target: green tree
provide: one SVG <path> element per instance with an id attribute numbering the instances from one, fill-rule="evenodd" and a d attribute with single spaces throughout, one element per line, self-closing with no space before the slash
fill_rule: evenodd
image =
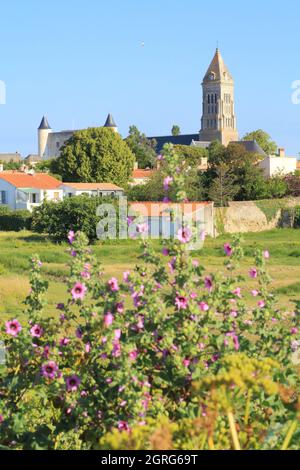
<path id="1" fill-rule="evenodd" d="M 177 125 L 173 125 L 172 130 L 172 132 L 171 130 L 173 136 L 179 136 L 181 134 L 181 130 L 179 126 Z"/>
<path id="2" fill-rule="evenodd" d="M 128 199 L 132 201 L 163 201 L 166 196 L 173 200 L 175 195 L 175 189 L 171 185 L 167 195 L 164 187 L 164 174 L 162 170 L 158 170 L 153 175 L 146 184 L 133 186 L 127 192 Z M 187 197 L 190 201 L 200 201 L 204 200 L 204 192 L 199 173 L 196 168 L 191 168 L 185 171 L 185 189 Z"/>
<path id="3" fill-rule="evenodd" d="M 92 128 L 76 132 L 66 143 L 63 147 L 60 155 L 57 159 L 53 160 L 51 167 L 53 173 L 60 174 L 64 182 L 110 182 L 122 186 L 126 185 L 132 174 L 134 163 L 134 156 L 127 144 L 122 140 L 121 136 L 110 129 L 101 127 L 103 128 Z"/>
<path id="4" fill-rule="evenodd" d="M 243 140 L 256 140 L 256 141 L 268 156 L 276 153 L 278 147 L 276 143 L 271 138 L 269 134 L 261 129 L 254 131 L 246 134 L 242 139 Z"/>
<path id="5" fill-rule="evenodd" d="M 204 159 L 208 158 L 208 153 L 207 149 L 201 148 L 194 146 L 179 145 L 175 145 L 174 148 L 177 154 L 189 165 L 194 167 L 198 167 L 202 164 L 203 160 Z"/>
<path id="6" fill-rule="evenodd" d="M 156 160 L 156 149 L 157 143 L 154 138 L 151 140 L 147 138 L 145 134 L 141 133 L 136 126 L 130 126 L 129 131 L 129 135 L 125 140 L 135 157 L 138 164 L 139 168 L 143 169 L 146 168 L 153 168 L 155 164 Z"/>
<path id="7" fill-rule="evenodd" d="M 13 162 L 12 160 L 8 162 L 6 161 L 0 161 L 3 165 L 4 170 L 10 171 L 13 170 L 19 170 L 21 168 L 22 164 L 22 162 Z"/>
<path id="8" fill-rule="evenodd" d="M 232 170 L 226 165 L 223 163 L 216 169 L 216 176 L 213 181 L 209 190 L 208 195 L 209 199 L 215 202 L 216 205 L 220 207 L 224 207 L 228 205 L 228 202 L 232 201 L 240 189 L 236 183 L 236 178 L 234 175 Z"/>

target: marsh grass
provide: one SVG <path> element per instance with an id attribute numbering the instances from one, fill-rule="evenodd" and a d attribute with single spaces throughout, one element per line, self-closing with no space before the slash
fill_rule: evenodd
<path id="1" fill-rule="evenodd" d="M 47 237 L 24 231 L 19 233 L 9 232 L 0 232 L 0 313 L 2 318 L 14 315 L 20 315 L 24 308 L 23 301 L 28 293 L 29 286 L 27 277 L 30 264 L 29 260 L 32 255 L 38 254 L 43 262 L 43 272 L 50 284 L 47 300 L 48 304 L 45 314 L 54 313 L 57 301 L 63 302 L 67 297 L 66 290 L 60 281 L 64 279 L 68 273 L 67 263 L 69 259 L 67 252 L 68 243 L 60 244 L 53 244 Z M 239 270 L 246 278 L 246 282 L 241 286 L 250 291 L 255 284 L 248 276 L 248 271 L 254 252 L 257 248 L 270 251 L 269 271 L 273 281 L 273 286 L 283 308 L 293 307 L 293 302 L 300 300 L 300 230 L 278 229 L 268 232 L 244 234 L 245 246 L 245 258 Z M 142 252 L 137 241 L 129 240 L 100 242 L 93 245 L 93 251 L 102 265 L 107 278 L 113 275 L 120 278 L 125 270 L 132 269 L 137 263 Z M 207 238 L 202 251 L 194 253 L 194 257 L 205 265 L 207 272 L 214 272 L 223 271 L 223 262 L 224 258 L 223 245 L 232 237 L 225 235 L 214 239 Z M 152 242 L 156 252 L 161 249 L 158 240 Z"/>

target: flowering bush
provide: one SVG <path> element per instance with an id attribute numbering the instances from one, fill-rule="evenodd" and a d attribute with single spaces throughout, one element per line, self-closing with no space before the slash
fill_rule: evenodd
<path id="1" fill-rule="evenodd" d="M 43 315 L 44 299 L 48 284 L 41 278 L 41 264 L 37 256 L 32 259 L 31 290 L 26 302 L 26 322 L 13 318 L 2 326 L 0 337 L 6 344 L 6 363 L 0 370 L 0 443 L 3 448 L 30 449 L 87 449 L 110 448 L 195 448 L 207 449 L 250 448 L 286 448 L 296 446 L 299 380 L 297 367 L 300 362 L 299 312 L 282 312 L 276 308 L 276 300 L 269 287 L 270 280 L 265 267 L 270 253 L 256 253 L 255 262 L 246 275 L 257 280 L 257 288 L 251 291 L 253 302 L 246 301 L 247 288 L 241 289 L 242 276 L 234 274 L 244 253 L 238 238 L 224 246 L 226 275 L 216 274 L 207 275 L 199 263 L 186 248 L 187 242 L 193 239 L 194 229 L 184 225 L 178 232 L 177 237 L 164 245 L 161 254 L 156 254 L 140 232 L 144 249 L 140 263 L 130 272 L 125 272 L 122 281 L 114 277 L 107 281 L 92 252 L 83 233 L 69 232 L 70 274 L 65 284 L 70 298 L 65 304 L 58 303 L 56 313 L 49 317 Z M 181 187 L 180 161 L 169 147 L 163 156 L 165 172 L 171 167 L 173 175 L 167 186 L 177 186 L 177 200 L 186 199 Z"/>

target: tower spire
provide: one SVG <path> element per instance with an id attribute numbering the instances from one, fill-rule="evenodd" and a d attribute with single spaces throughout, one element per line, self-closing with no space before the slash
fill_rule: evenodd
<path id="1" fill-rule="evenodd" d="M 223 145 L 228 145 L 229 142 L 238 140 L 238 134 L 236 125 L 236 121 L 234 105 L 234 81 L 223 59 L 218 47 L 217 46 L 214 56 L 204 77 L 202 85 L 203 89 L 203 113 L 201 123 L 201 129 L 199 137 L 200 141 L 210 142 L 216 140 L 220 141 Z"/>

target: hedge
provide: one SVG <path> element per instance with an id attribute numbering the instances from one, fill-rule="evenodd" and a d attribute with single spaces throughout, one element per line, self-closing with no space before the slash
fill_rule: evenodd
<path id="1" fill-rule="evenodd" d="M 30 230 L 32 220 L 32 216 L 30 212 L 26 210 L 20 210 L 12 211 L 1 208 L 0 215 L 0 231 L 15 231 L 17 232 L 23 230 Z"/>
<path id="2" fill-rule="evenodd" d="M 80 231 L 84 233 L 91 242 L 97 239 L 96 229 L 98 224 L 105 216 L 101 217 L 97 215 L 97 208 L 102 204 L 109 203 L 115 206 L 117 219 L 118 217 L 118 199 L 107 197 L 89 197 L 82 195 L 64 199 L 60 202 L 44 201 L 42 205 L 34 209 L 31 229 L 35 232 L 47 234 L 53 240 L 57 242 L 64 241 L 69 230 Z"/>

